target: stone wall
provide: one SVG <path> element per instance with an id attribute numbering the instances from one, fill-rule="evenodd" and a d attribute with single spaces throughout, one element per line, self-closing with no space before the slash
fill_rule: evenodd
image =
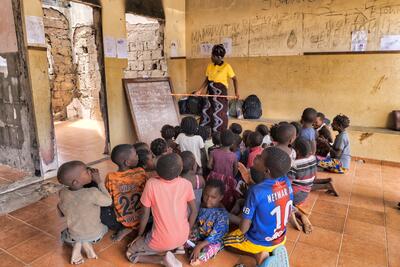
<path id="1" fill-rule="evenodd" d="M 99 69 L 97 47 L 96 47 L 94 30 L 92 26 L 79 26 L 74 29 L 73 34 L 73 44 L 74 56 L 76 63 L 77 87 L 79 91 L 79 94 L 67 108 L 67 112 L 68 118 L 77 117 L 87 119 L 94 119 L 101 120 L 99 93 L 101 86 L 101 77 Z"/>
<path id="2" fill-rule="evenodd" d="M 57 10 L 50 8 L 44 8 L 44 22 L 46 38 L 48 42 L 48 53 L 49 69 L 50 87 L 52 94 L 52 108 L 55 119 L 66 119 L 66 108 L 77 95 L 76 67 L 73 63 L 72 52 L 72 45 L 70 37 L 70 28 L 68 20 L 64 14 Z"/>
<path id="3" fill-rule="evenodd" d="M 127 19 L 128 63 L 128 67 L 125 71 L 125 78 L 134 78 L 157 77 L 164 77 L 168 76 L 167 69 L 167 64 L 164 55 L 164 25 L 159 23 L 157 20 L 148 20 L 144 23 L 139 23 L 131 24 Z"/>

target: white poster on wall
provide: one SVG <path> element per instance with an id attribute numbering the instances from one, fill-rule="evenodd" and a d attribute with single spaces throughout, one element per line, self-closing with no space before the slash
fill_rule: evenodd
<path id="1" fill-rule="evenodd" d="M 380 43 L 381 50 L 400 50 L 400 35 L 386 35 L 388 36 L 383 36 L 381 39 L 381 45 Z"/>
<path id="2" fill-rule="evenodd" d="M 204 43 L 200 44 L 200 54 L 203 56 L 211 56 L 211 55 L 213 44 L 209 43 Z"/>
<path id="3" fill-rule="evenodd" d="M 366 31 L 354 31 L 353 33 L 352 31 L 352 36 L 351 51 L 359 52 L 366 51 L 367 47 L 368 37 L 368 32 Z"/>
<path id="4" fill-rule="evenodd" d="M 226 55 L 228 55 L 228 56 L 232 54 L 232 38 L 223 38 L 222 41 L 222 43 L 226 51 Z"/>
<path id="5" fill-rule="evenodd" d="M 45 47 L 46 46 L 45 39 L 44 27 L 43 18 L 40 16 L 26 16 L 25 22 L 26 22 L 27 41 L 28 45 L 37 46 L 41 46 Z"/>
<path id="6" fill-rule="evenodd" d="M 123 38 L 121 38 L 116 40 L 117 58 L 123 59 L 127 59 L 128 57 L 128 53 L 127 40 Z"/>
<path id="7" fill-rule="evenodd" d="M 178 42 L 176 40 L 172 40 L 170 46 L 170 57 L 178 57 Z"/>
<path id="8" fill-rule="evenodd" d="M 104 40 L 104 56 L 110 58 L 116 58 L 117 56 L 116 40 L 112 37 L 105 37 Z"/>

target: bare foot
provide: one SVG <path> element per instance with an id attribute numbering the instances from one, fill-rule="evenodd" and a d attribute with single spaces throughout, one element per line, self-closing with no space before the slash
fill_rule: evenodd
<path id="1" fill-rule="evenodd" d="M 190 263 L 191 266 L 198 266 L 202 263 L 201 262 L 198 258 L 197 260 L 191 260 Z"/>
<path id="2" fill-rule="evenodd" d="M 339 195 L 333 185 L 331 181 L 328 185 L 329 189 L 327 191 L 328 194 L 332 194 L 337 197 L 339 196 Z"/>
<path id="3" fill-rule="evenodd" d="M 300 213 L 300 217 L 303 225 L 303 230 L 305 234 L 311 234 L 313 230 L 312 224 L 311 223 L 306 215 Z"/>
<path id="4" fill-rule="evenodd" d="M 119 231 L 112 235 L 111 239 L 116 242 L 120 241 L 126 236 L 132 232 L 132 229 L 126 228 L 124 228 L 120 230 Z"/>
<path id="5" fill-rule="evenodd" d="M 87 258 L 92 259 L 97 259 L 98 257 L 93 248 L 92 244 L 88 243 L 89 242 L 84 242 L 82 245 L 82 247 L 86 254 Z"/>
<path id="6" fill-rule="evenodd" d="M 292 226 L 299 231 L 301 231 L 303 229 L 296 217 L 296 212 L 292 212 L 289 218 L 289 222 L 293 225 Z"/>
<path id="7" fill-rule="evenodd" d="M 164 259 L 164 263 L 166 267 L 181 267 L 183 266 L 181 262 L 178 260 L 176 258 L 172 252 L 168 251 L 165 256 Z"/>
<path id="8" fill-rule="evenodd" d="M 72 252 L 71 260 L 71 264 L 73 264 L 75 265 L 84 263 L 84 260 L 82 254 L 81 255 L 82 243 L 80 242 L 78 242 L 74 244 Z"/>

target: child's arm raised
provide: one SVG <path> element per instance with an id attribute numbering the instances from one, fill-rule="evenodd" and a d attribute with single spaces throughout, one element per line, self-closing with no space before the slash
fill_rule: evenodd
<path id="1" fill-rule="evenodd" d="M 191 212 L 189 219 L 190 230 L 191 229 L 192 229 L 194 225 L 195 221 L 197 217 L 198 212 L 197 209 L 195 199 L 194 199 L 190 201 L 189 200 L 188 204 L 190 208 Z"/>

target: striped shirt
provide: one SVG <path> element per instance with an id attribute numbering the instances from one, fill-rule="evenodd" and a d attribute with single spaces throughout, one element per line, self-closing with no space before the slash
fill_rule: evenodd
<path id="1" fill-rule="evenodd" d="M 293 165 L 290 170 L 288 174 L 289 179 L 291 180 L 294 193 L 301 191 L 306 192 L 310 192 L 316 175 L 317 169 L 317 161 L 315 156 L 313 154 L 307 158 L 299 159 L 295 160 Z"/>

